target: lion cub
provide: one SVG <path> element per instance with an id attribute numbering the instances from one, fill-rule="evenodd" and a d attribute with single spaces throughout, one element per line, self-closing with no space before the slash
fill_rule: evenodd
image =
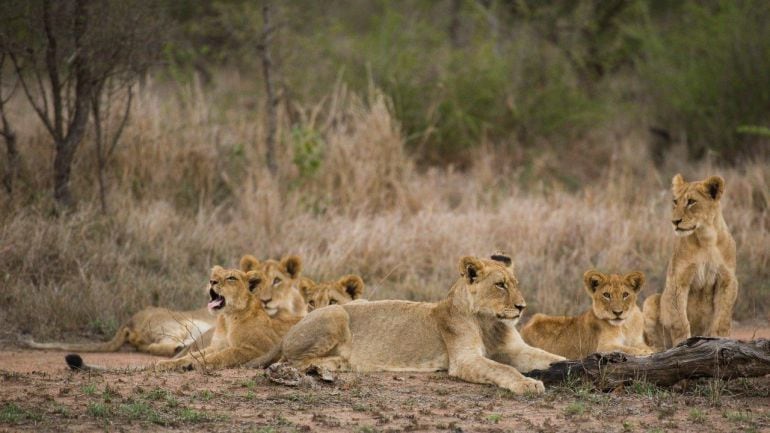
<path id="1" fill-rule="evenodd" d="M 521 331 L 524 342 L 570 359 L 580 359 L 594 352 L 610 352 L 619 351 L 634 355 L 647 355 L 653 352 L 643 341 L 643 316 L 636 303 L 637 295 L 644 282 L 644 275 L 640 272 L 633 272 L 626 275 L 607 275 L 595 270 L 589 270 L 584 275 L 585 288 L 592 299 L 592 308 L 581 315 L 574 317 L 535 315 Z"/>
<path id="2" fill-rule="evenodd" d="M 460 275 L 444 300 L 436 303 L 401 301 L 352 302 L 344 305 L 332 305 L 314 310 L 288 332 L 279 346 L 268 354 L 248 364 L 254 366 L 265 366 L 281 357 L 300 368 L 315 366 L 332 370 L 376 371 L 429 371 L 446 370 L 451 375 L 470 382 L 494 384 L 516 393 L 544 391 L 543 382 L 522 376 L 520 372 L 547 368 L 550 364 L 563 358 L 529 346 L 523 342 L 515 326 L 526 304 L 519 290 L 510 257 L 496 254 L 491 260 L 472 257 L 463 257 L 458 264 Z"/>
<path id="3" fill-rule="evenodd" d="M 225 269 L 216 265 L 211 272 L 208 290 L 211 299 L 208 305 L 209 312 L 217 316 L 216 326 L 209 346 L 200 351 L 194 351 L 178 359 L 164 360 L 142 369 L 161 371 L 179 369 L 217 369 L 237 366 L 266 353 L 280 341 L 280 336 L 276 329 L 282 327 L 265 312 L 257 294 L 265 282 L 265 274 L 260 271 L 243 272 L 237 269 Z M 103 367 L 83 365 L 80 358 L 70 354 L 66 361 L 71 368 L 91 370 L 105 370 Z"/>
<path id="4" fill-rule="evenodd" d="M 330 305 L 345 304 L 361 298 L 364 290 L 364 281 L 360 276 L 354 275 L 347 275 L 335 280 L 318 283 L 315 283 L 308 279 L 303 277 L 301 287 L 302 294 L 308 305 L 308 311 L 310 311 Z"/>
<path id="5" fill-rule="evenodd" d="M 660 348 L 671 348 L 692 335 L 709 336 L 726 336 L 730 334 L 732 313 L 738 290 L 738 282 L 735 275 L 736 265 L 736 244 L 728 229 L 722 214 L 720 200 L 724 191 L 724 180 L 718 176 L 713 176 L 701 181 L 688 182 L 678 173 L 672 180 L 673 205 L 672 216 L 672 225 L 677 238 L 667 272 L 665 288 L 662 293 L 650 296 L 644 303 L 645 335 L 648 344 Z"/>

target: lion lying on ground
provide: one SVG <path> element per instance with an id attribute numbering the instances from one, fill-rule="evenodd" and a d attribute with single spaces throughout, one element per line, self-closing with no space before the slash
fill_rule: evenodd
<path id="1" fill-rule="evenodd" d="M 60 342 L 40 343 L 30 340 L 21 341 L 28 347 L 38 349 L 91 352 L 111 352 L 118 351 L 126 342 L 138 351 L 160 356 L 172 356 L 185 348 L 209 329 L 213 329 L 216 319 L 208 313 L 205 308 L 191 311 L 174 311 L 163 308 L 149 307 L 139 311 L 120 327 L 112 339 L 107 342 L 83 343 L 64 343 Z"/>
<path id="2" fill-rule="evenodd" d="M 314 366 L 331 370 L 377 371 L 427 371 L 448 370 L 449 374 L 469 382 L 494 384 L 516 393 L 544 391 L 543 382 L 525 377 L 520 372 L 543 368 L 563 358 L 529 346 L 521 338 L 514 326 L 526 306 L 514 275 L 510 257 L 495 254 L 492 260 L 464 257 L 459 262 L 460 277 L 452 287 L 446 299 L 437 303 L 398 301 L 355 302 L 316 309 L 290 330 L 279 345 L 268 354 L 248 364 L 252 366 L 263 366 L 281 358 L 300 368 Z"/>
<path id="3" fill-rule="evenodd" d="M 271 319 L 264 310 L 257 294 L 265 283 L 265 274 L 260 271 L 243 272 L 237 269 L 224 269 L 216 265 L 211 272 L 209 290 L 211 300 L 208 304 L 208 309 L 217 316 L 216 326 L 210 345 L 201 351 L 192 352 L 181 358 L 161 361 L 154 365 L 142 369 L 154 369 L 158 371 L 181 369 L 217 369 L 237 366 L 266 353 L 280 341 L 280 336 L 276 329 L 289 328 L 275 319 Z M 70 355 L 66 360 L 72 369 L 105 369 L 102 367 L 88 366 L 83 364 L 81 358 Z"/>
<path id="4" fill-rule="evenodd" d="M 361 298 L 364 288 L 364 283 L 362 278 L 356 275 L 346 275 L 336 280 L 319 283 L 313 283 L 303 277 L 304 283 L 301 287 L 301 292 L 307 303 L 309 311 L 330 305 L 345 304 Z"/>
<path id="5" fill-rule="evenodd" d="M 678 173 L 672 180 L 673 203 L 672 224 L 677 238 L 667 272 L 665 288 L 662 293 L 650 296 L 645 302 L 643 308 L 645 319 L 645 338 L 648 344 L 657 348 L 669 348 L 692 336 L 726 336 L 730 334 L 732 313 L 738 290 L 738 283 L 735 275 L 736 265 L 736 244 L 728 229 L 722 214 L 720 200 L 724 191 L 724 180 L 718 176 L 712 176 L 702 181 L 686 182 Z"/>
<path id="6" fill-rule="evenodd" d="M 592 298 L 592 308 L 578 317 L 550 316 L 536 313 L 521 331 L 521 335 L 525 342 L 531 345 L 570 359 L 581 359 L 591 353 L 620 351 L 633 355 L 647 355 L 654 352 L 643 341 L 643 316 L 636 303 L 637 295 L 643 284 L 645 278 L 641 272 L 635 272 L 625 275 L 607 275 L 591 269 L 584 274 L 585 289 Z"/>

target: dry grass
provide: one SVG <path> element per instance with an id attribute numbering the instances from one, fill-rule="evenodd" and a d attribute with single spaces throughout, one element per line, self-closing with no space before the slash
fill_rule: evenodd
<path id="1" fill-rule="evenodd" d="M 766 163 L 750 162 L 738 168 L 720 168 L 707 163 L 692 165 L 673 156 L 668 167 L 657 171 L 645 155 L 643 141 L 623 129 L 598 133 L 567 156 L 544 149 L 534 158 L 520 159 L 488 145 L 474 157 L 475 164 L 465 171 L 416 167 L 407 153 L 402 135 L 385 98 L 374 90 L 364 99 L 338 89 L 317 106 L 298 109 L 302 130 L 311 132 L 320 152 L 318 169 L 299 172 L 290 150 L 281 155 L 282 176 L 271 180 L 264 167 L 260 118 L 247 100 L 223 105 L 213 93 L 193 87 L 170 95 L 151 85 L 140 93 L 121 148 L 110 166 L 110 216 L 98 213 L 90 141 L 84 143 L 75 166 L 74 188 L 81 196 L 81 207 L 66 217 L 50 216 L 48 169 L 52 155 L 42 128 L 21 104 L 13 114 L 18 122 L 25 163 L 23 183 L 0 216 L 0 277 L 3 285 L 0 313 L 5 328 L 48 337 L 74 331 L 111 331 L 118 322 L 148 303 L 184 309 L 204 304 L 206 275 L 212 264 L 234 266 L 244 252 L 266 257 L 295 252 L 305 259 L 305 274 L 322 280 L 353 272 L 363 275 L 370 298 L 438 299 L 456 277 L 455 261 L 464 254 L 487 254 L 500 248 L 513 254 L 526 299 L 534 311 L 575 314 L 589 304 L 581 288 L 581 274 L 591 267 L 613 272 L 643 270 L 648 279 L 645 295 L 661 288 L 673 241 L 669 223 L 669 177 L 679 170 L 689 179 L 716 172 L 726 177 L 725 217 L 738 244 L 740 293 L 736 319 L 765 319 L 770 303 L 770 170 Z M 290 130 L 283 127 L 284 147 L 291 150 Z"/>

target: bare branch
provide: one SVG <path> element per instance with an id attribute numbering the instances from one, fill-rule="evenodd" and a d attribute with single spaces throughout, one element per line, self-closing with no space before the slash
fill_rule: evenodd
<path id="1" fill-rule="evenodd" d="M 46 128 L 52 136 L 56 137 L 56 132 L 47 114 L 47 111 L 40 108 L 35 99 L 27 84 L 16 56 L 11 52 L 10 57 L 14 66 L 17 76 L 24 92 L 30 104 Z"/>
<path id="2" fill-rule="evenodd" d="M 133 92 L 132 85 L 129 85 L 127 89 L 127 100 L 124 111 L 123 116 L 113 137 L 112 142 L 109 148 L 106 157 L 110 158 L 114 152 L 114 151 L 123 132 L 124 128 L 127 123 L 129 116 L 133 98 Z"/>

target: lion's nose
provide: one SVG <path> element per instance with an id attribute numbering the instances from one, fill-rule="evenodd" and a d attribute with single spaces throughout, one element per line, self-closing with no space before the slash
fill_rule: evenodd
<path id="1" fill-rule="evenodd" d="M 272 298 L 268 298 L 270 299 L 264 299 L 263 298 L 262 303 L 265 305 L 269 304 L 271 302 Z"/>
<path id="2" fill-rule="evenodd" d="M 620 317 L 622 313 L 622 309 L 621 311 L 617 311 L 613 310 L 613 312 L 616 316 Z"/>
<path id="3" fill-rule="evenodd" d="M 515 304 L 515 306 L 519 311 L 519 312 L 523 311 L 526 307 L 526 304 Z"/>
<path id="4" fill-rule="evenodd" d="M 682 219 L 674 219 L 676 220 L 672 220 L 672 222 L 674 226 L 678 226 L 682 221 Z"/>

